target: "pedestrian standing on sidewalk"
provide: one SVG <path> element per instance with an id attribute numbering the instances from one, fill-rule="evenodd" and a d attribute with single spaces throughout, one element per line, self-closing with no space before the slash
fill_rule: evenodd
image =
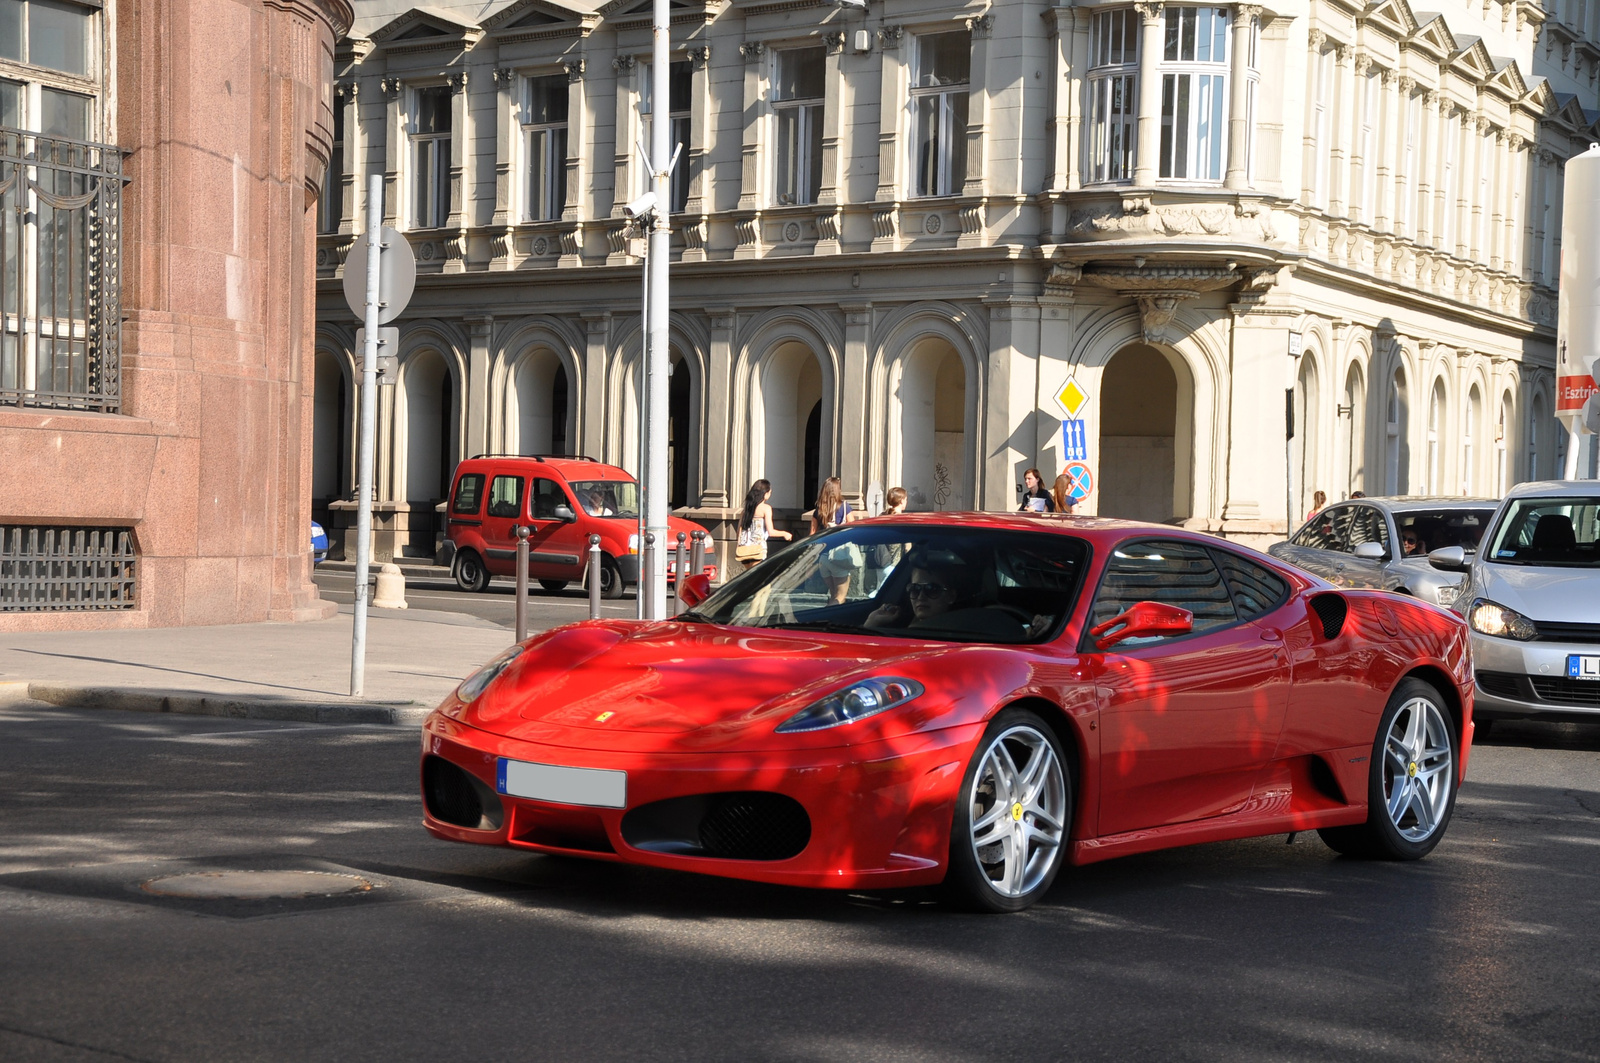
<path id="1" fill-rule="evenodd" d="M 829 600 L 837 605 L 846 601 L 853 573 L 864 565 L 864 555 L 859 544 L 847 543 L 828 549 L 821 558 L 820 567 L 828 587 Z M 810 518 L 811 535 L 815 535 L 844 525 L 854 520 L 855 515 L 844 500 L 839 477 L 829 477 L 823 483 Z"/>
<path id="2" fill-rule="evenodd" d="M 1067 515 L 1072 515 L 1076 503 L 1071 493 L 1071 479 L 1063 473 L 1057 477 L 1051 491 L 1052 500 L 1055 511 Z"/>
<path id="3" fill-rule="evenodd" d="M 1056 509 L 1050 492 L 1043 485 L 1042 476 L 1038 469 L 1028 469 L 1025 474 L 1024 481 L 1025 488 L 1019 510 L 1021 512 L 1052 512 Z"/>
<path id="4" fill-rule="evenodd" d="M 767 540 L 772 536 L 792 541 L 792 533 L 774 527 L 773 513 L 770 506 L 771 484 L 767 479 L 759 479 L 749 489 L 741 513 L 739 523 L 739 536 L 734 556 L 747 570 L 767 557 Z"/>

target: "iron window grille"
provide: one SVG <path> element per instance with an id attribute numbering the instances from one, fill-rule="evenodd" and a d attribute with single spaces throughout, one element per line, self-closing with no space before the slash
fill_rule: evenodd
<path id="1" fill-rule="evenodd" d="M 0 127 L 0 405 L 120 412 L 120 232 L 123 153 L 113 146 Z"/>
<path id="2" fill-rule="evenodd" d="M 61 527 L 12 525 L 0 527 L 0 612 L 81 611 L 129 610 L 137 607 L 137 555 L 131 529 L 114 527 Z"/>

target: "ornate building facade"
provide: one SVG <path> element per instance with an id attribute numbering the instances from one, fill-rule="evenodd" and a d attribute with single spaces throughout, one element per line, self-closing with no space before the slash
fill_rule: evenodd
<path id="1" fill-rule="evenodd" d="M 673 187 L 672 503 L 711 521 L 725 519 L 755 478 L 770 478 L 779 512 L 806 506 L 820 477 L 841 475 L 849 493 L 903 484 L 915 509 L 1014 508 L 1024 469 L 1060 470 L 1070 455 L 1056 394 L 1077 382 L 1083 458 L 1094 478 L 1086 512 L 1167 521 L 1261 542 L 1310 509 L 1312 494 L 1489 494 L 1559 469 L 1552 394 L 1562 161 L 1587 147 L 1597 116 L 1600 6 L 1577 0 L 1453 0 L 1442 14 L 1418 14 L 1402 0 L 1223 5 L 1085 0 L 869 0 L 865 12 L 820 0 L 673 0 L 671 99 L 650 99 L 648 1 L 520 0 L 408 8 L 398 0 L 357 0 L 357 28 L 337 50 L 333 157 L 318 244 L 315 505 L 338 517 L 354 483 L 354 321 L 339 292 L 345 257 L 365 215 L 364 174 L 384 174 L 386 218 L 412 241 L 421 276 L 401 326 L 398 373 L 381 395 L 378 522 L 389 550 L 432 554 L 435 512 L 458 457 L 484 452 L 578 453 L 637 467 L 641 244 L 621 208 L 644 190 L 639 144 L 664 105 L 681 149 Z"/>
<path id="2" fill-rule="evenodd" d="M 0 7 L 0 492 L 0 630 L 217 624 L 327 617 L 333 610 L 310 581 L 310 492 L 316 207 L 332 144 L 331 71 L 334 43 L 354 18 L 346 0 L 6 0 Z"/>

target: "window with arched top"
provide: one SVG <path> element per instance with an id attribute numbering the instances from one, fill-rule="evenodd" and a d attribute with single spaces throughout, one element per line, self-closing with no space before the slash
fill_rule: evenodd
<path id="1" fill-rule="evenodd" d="M 1470 389 L 1464 418 L 1460 493 L 1471 496 L 1477 493 L 1479 489 L 1477 439 L 1479 433 L 1483 402 L 1480 390 L 1475 383 Z"/>
<path id="2" fill-rule="evenodd" d="M 1514 424 L 1514 408 L 1512 394 L 1508 391 L 1503 395 L 1495 435 L 1495 477 L 1493 493 L 1495 497 L 1502 497 L 1510 487 L 1511 479 L 1511 471 L 1509 463 L 1509 444 L 1511 428 Z"/>
<path id="3" fill-rule="evenodd" d="M 1390 380 L 1386 406 L 1385 445 L 1385 494 L 1396 495 L 1409 493 L 1409 446 L 1407 436 L 1409 416 L 1409 396 L 1403 368 L 1397 368 Z"/>
<path id="4" fill-rule="evenodd" d="M 1436 380 L 1430 396 L 1426 443 L 1427 471 L 1427 490 L 1430 495 L 1444 494 L 1443 479 L 1443 455 L 1441 440 L 1445 429 L 1446 407 L 1446 397 L 1442 380 Z"/>

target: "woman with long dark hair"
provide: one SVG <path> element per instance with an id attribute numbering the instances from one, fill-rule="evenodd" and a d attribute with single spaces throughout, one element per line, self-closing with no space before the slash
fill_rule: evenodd
<path id="1" fill-rule="evenodd" d="M 1025 489 L 1019 511 L 1026 512 L 1054 512 L 1056 508 L 1051 491 L 1044 486 L 1041 474 L 1038 469 L 1031 468 L 1026 471 L 1024 479 Z"/>
<path id="2" fill-rule="evenodd" d="M 767 541 L 769 537 L 776 537 L 791 541 L 792 533 L 774 527 L 773 513 L 769 503 L 772 487 L 767 479 L 759 479 L 749 488 L 738 522 L 739 536 L 734 557 L 747 569 L 765 559 L 767 555 Z"/>
<path id="3" fill-rule="evenodd" d="M 846 600 L 854 571 L 863 567 L 864 557 L 859 544 L 849 543 L 830 549 L 821 560 L 820 567 L 828 587 L 830 601 L 842 605 Z M 841 526 L 855 519 L 855 515 L 844 500 L 841 480 L 837 477 L 829 477 L 822 483 L 810 520 L 810 530 L 813 535 Z"/>

